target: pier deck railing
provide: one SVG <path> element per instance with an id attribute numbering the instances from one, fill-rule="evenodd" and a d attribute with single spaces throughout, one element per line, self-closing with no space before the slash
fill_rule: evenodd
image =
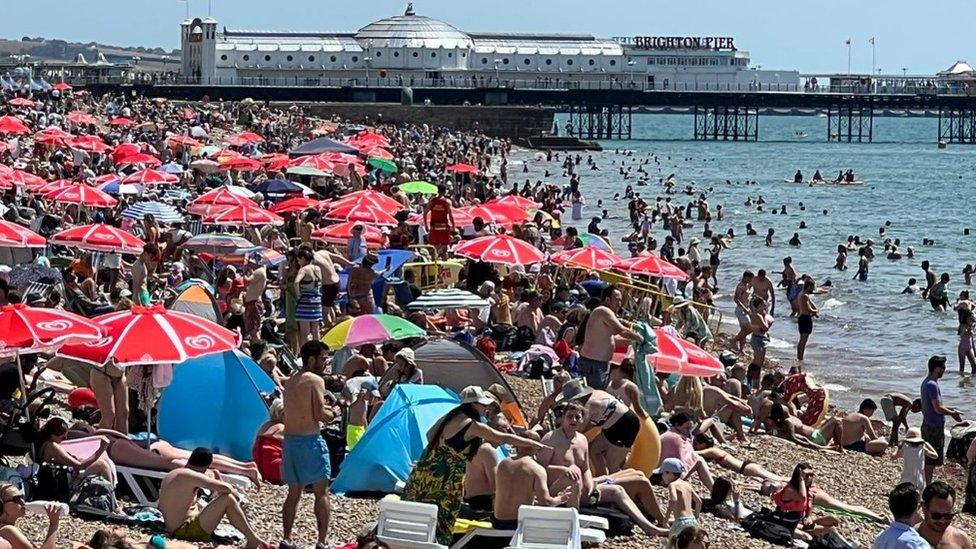
<path id="1" fill-rule="evenodd" d="M 740 83 L 690 82 L 648 82 L 638 78 L 614 77 L 598 80 L 580 80 L 543 77 L 530 78 L 484 77 L 465 78 L 453 76 L 434 78 L 366 77 L 321 78 L 295 77 L 227 77 L 197 78 L 174 75 L 143 74 L 125 77 L 113 75 L 65 78 L 65 82 L 75 86 L 98 85 L 136 85 L 224 87 L 296 87 L 357 88 L 369 89 L 413 87 L 422 88 L 471 88 L 507 90 L 512 89 L 543 90 L 620 90 L 688 92 L 774 92 L 816 94 L 865 94 L 954 95 L 975 96 L 976 90 L 962 82 L 950 83 L 934 80 L 901 81 L 822 85 L 809 83 L 762 83 L 758 82 Z"/>

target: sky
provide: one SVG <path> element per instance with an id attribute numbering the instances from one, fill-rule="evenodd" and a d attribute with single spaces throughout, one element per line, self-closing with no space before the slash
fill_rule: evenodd
<path id="1" fill-rule="evenodd" d="M 971 0 L 828 0 L 602 0 L 420 0 L 413 3 L 417 13 L 445 21 L 464 31 L 557 32 L 584 33 L 606 38 L 617 36 L 733 36 L 737 46 L 750 52 L 753 65 L 769 69 L 795 69 L 805 73 L 846 73 L 849 53 L 845 41 L 850 38 L 853 71 L 863 73 L 872 71 L 872 48 L 868 39 L 875 37 L 875 66 L 887 73 L 931 74 L 946 68 L 959 58 L 976 62 L 976 43 L 972 40 L 971 22 L 976 20 L 976 3 Z M 186 17 L 186 3 L 176 0 L 0 0 L 0 37 L 18 39 L 24 35 L 126 46 L 162 47 L 168 50 L 179 47 L 179 23 Z M 241 29 L 328 31 L 353 31 L 377 19 L 402 13 L 407 2 L 387 0 L 356 2 L 328 0 L 211 0 L 213 16 L 224 26 Z M 208 12 L 208 0 L 188 0 L 191 16 L 205 16 Z"/>

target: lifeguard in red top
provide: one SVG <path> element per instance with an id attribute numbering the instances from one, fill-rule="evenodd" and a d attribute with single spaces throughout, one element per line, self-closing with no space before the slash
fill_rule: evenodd
<path id="1" fill-rule="evenodd" d="M 427 224 L 428 238 L 428 243 L 436 248 L 438 255 L 442 257 L 446 255 L 446 247 L 451 244 L 451 234 L 455 225 L 452 210 L 452 203 L 447 196 L 447 186 L 439 185 L 437 195 L 428 202 L 426 214 L 424 218 Z"/>

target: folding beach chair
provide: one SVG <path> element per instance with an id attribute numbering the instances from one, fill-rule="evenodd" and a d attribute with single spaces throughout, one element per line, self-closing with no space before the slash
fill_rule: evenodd
<path id="1" fill-rule="evenodd" d="M 436 543 L 437 512 L 439 508 L 432 504 L 384 499 L 379 502 L 379 514 L 377 528 L 377 539 L 387 545 L 392 549 L 448 549 L 443 545 Z"/>
<path id="2" fill-rule="evenodd" d="M 530 506 L 523 506 L 519 508 L 518 519 L 518 526 L 509 549 L 581 549 L 580 527 L 576 508 L 557 508 Z"/>

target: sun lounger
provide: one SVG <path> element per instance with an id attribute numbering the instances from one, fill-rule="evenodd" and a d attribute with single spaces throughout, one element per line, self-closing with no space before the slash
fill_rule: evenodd
<path id="1" fill-rule="evenodd" d="M 476 528 L 469 531 L 451 546 L 451 549 L 462 549 L 466 547 L 474 548 L 486 545 L 484 538 L 490 538 L 510 540 L 515 536 L 517 530 L 503 530 L 488 528 Z M 608 519 L 589 515 L 578 515 L 580 538 L 582 543 L 595 544 L 603 543 L 607 539 L 606 531 L 609 527 Z M 504 548 L 506 544 L 498 544 Z"/>
<path id="2" fill-rule="evenodd" d="M 115 463 L 120 481 L 124 481 L 126 487 L 140 505 L 147 506 L 156 506 L 159 497 L 158 492 L 159 484 L 168 472 L 123 465 Z M 62 444 L 66 451 L 77 459 L 82 460 L 86 459 L 98 450 L 100 443 L 101 436 L 92 436 L 67 440 Z M 221 480 L 242 489 L 250 488 L 252 484 L 250 480 L 240 475 L 221 473 Z"/>
<path id="3" fill-rule="evenodd" d="M 402 501 L 387 498 L 380 501 L 377 529 L 377 539 L 387 545 L 392 549 L 448 549 L 436 542 L 437 506 L 425 503 Z"/>
<path id="4" fill-rule="evenodd" d="M 581 549 L 581 535 L 577 511 L 573 508 L 556 508 L 532 506 L 523 506 L 519 508 L 518 519 L 518 526 L 509 549 Z"/>

